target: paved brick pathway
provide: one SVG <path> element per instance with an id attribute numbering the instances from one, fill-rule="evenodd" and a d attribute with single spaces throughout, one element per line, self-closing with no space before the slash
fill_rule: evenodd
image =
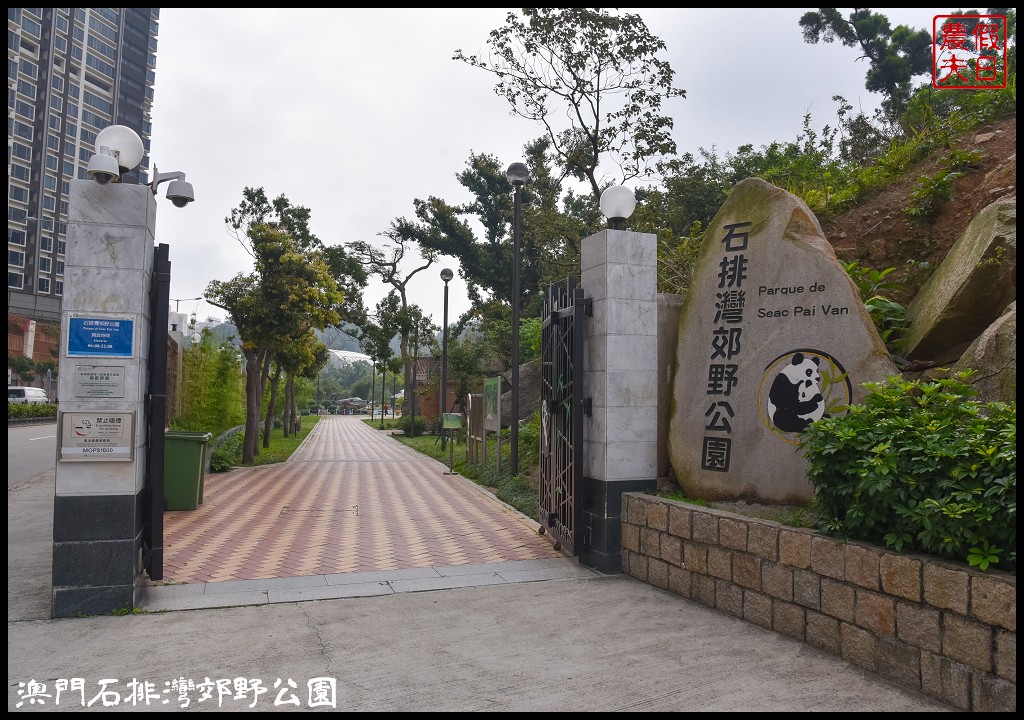
<path id="1" fill-rule="evenodd" d="M 164 518 L 165 582 L 198 583 L 463 565 L 565 557 L 552 548 L 550 540 L 537 534 L 537 523 L 517 513 L 463 477 L 444 474 L 448 467 L 412 450 L 355 417 L 322 417 L 313 432 L 287 463 L 206 475 L 203 504 L 195 511 L 166 512 Z"/>

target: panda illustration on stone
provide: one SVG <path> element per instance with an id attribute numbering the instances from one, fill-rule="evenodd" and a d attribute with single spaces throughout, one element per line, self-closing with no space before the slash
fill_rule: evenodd
<path id="1" fill-rule="evenodd" d="M 800 432 L 812 422 L 824 417 L 825 403 L 820 391 L 820 375 L 819 368 L 820 358 L 798 352 L 793 355 L 791 363 L 785 366 L 775 378 L 770 389 L 768 400 L 768 410 L 772 423 L 780 430 L 787 432 Z"/>

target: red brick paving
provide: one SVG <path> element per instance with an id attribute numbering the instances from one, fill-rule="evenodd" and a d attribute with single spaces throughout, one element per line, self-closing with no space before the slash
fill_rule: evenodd
<path id="1" fill-rule="evenodd" d="M 462 477 L 443 474 L 448 467 L 409 448 L 355 417 L 322 417 L 301 448 L 285 463 L 206 474 L 203 504 L 196 510 L 164 513 L 164 581 L 192 583 L 400 569 L 560 557 L 549 541 L 536 533 L 537 524 L 510 509 Z"/>

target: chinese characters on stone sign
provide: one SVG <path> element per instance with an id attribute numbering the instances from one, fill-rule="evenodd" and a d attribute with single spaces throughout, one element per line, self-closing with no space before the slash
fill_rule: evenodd
<path id="1" fill-rule="evenodd" d="M 725 225 L 726 234 L 722 240 L 724 256 L 719 264 L 718 287 L 715 303 L 715 328 L 712 334 L 710 362 L 708 367 L 706 393 L 711 399 L 705 414 L 708 419 L 703 440 L 701 468 L 715 472 L 728 472 L 732 450 L 732 429 L 731 420 L 736 414 L 728 398 L 740 380 L 737 376 L 738 363 L 733 361 L 741 354 L 745 299 L 745 292 L 742 288 L 748 269 L 748 261 L 743 251 L 748 247 L 750 222 Z"/>

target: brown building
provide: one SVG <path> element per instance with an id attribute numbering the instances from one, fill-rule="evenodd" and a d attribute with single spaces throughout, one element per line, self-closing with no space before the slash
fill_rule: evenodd
<path id="1" fill-rule="evenodd" d="M 416 358 L 416 369 L 414 386 L 416 395 L 415 402 L 415 414 L 425 417 L 430 421 L 438 420 L 442 412 L 450 412 L 461 411 L 461 406 L 456 407 L 456 400 L 454 392 L 454 383 L 449 380 L 446 402 L 443 411 L 439 406 L 439 392 L 441 359 L 429 356 Z M 403 413 L 413 412 L 411 400 L 406 399 L 403 404 Z"/>

